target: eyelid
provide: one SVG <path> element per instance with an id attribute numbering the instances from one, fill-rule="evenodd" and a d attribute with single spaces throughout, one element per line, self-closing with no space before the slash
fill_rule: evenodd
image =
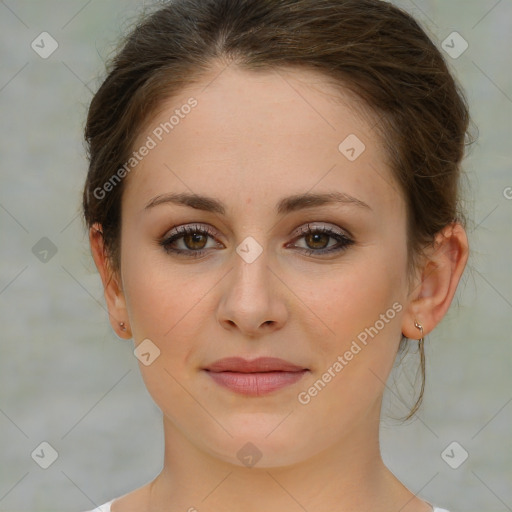
<path id="1" fill-rule="evenodd" d="M 220 236 L 213 226 L 206 223 L 194 223 L 190 224 L 182 224 L 174 227 L 166 231 L 164 235 L 160 238 L 165 240 L 175 235 L 187 234 L 189 232 L 204 232 L 213 237 L 218 237 Z"/>
<path id="2" fill-rule="evenodd" d="M 312 231 L 325 231 L 332 232 L 340 236 L 347 238 L 354 239 L 353 235 L 346 229 L 342 229 L 337 226 L 333 224 L 328 223 L 310 222 L 303 225 L 293 232 L 291 236 L 297 236 L 306 234 Z"/>

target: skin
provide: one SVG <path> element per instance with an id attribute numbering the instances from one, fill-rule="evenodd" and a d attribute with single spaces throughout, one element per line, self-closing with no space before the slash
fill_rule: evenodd
<path id="1" fill-rule="evenodd" d="M 163 105 L 134 145 L 138 148 L 156 126 L 193 96 L 199 103 L 127 176 L 122 204 L 121 273 L 111 274 L 98 225 L 89 230 L 92 253 L 103 281 L 112 327 L 121 338 L 133 338 L 136 347 L 148 337 L 161 353 L 149 366 L 138 363 L 148 391 L 163 413 L 165 450 L 163 470 L 152 482 L 114 501 L 112 512 L 175 510 L 228 511 L 378 511 L 427 512 L 432 508 L 407 490 L 382 463 L 379 446 L 379 416 L 385 383 L 393 365 L 401 336 L 420 339 L 415 320 L 423 326 L 424 336 L 433 330 L 447 312 L 468 257 L 467 235 L 459 224 L 447 225 L 412 276 L 407 273 L 406 214 L 404 199 L 392 176 L 382 145 L 369 116 L 356 107 L 355 99 L 334 89 L 316 72 L 292 70 L 250 72 L 231 66 L 213 69 L 211 74 Z M 299 382 L 263 397 L 247 397 L 218 386 L 201 368 L 218 359 L 235 355 L 250 359 L 261 356 L 277 356 L 311 370 Z M 307 405 L 299 402 L 296 396 L 317 381 L 367 326 L 372 326 L 396 302 L 403 307 Z M 336 191 L 352 195 L 370 207 L 335 203 L 277 215 L 274 207 L 282 197 L 308 192 L 319 193 Z M 205 247 L 206 252 L 198 258 L 169 254 L 158 242 L 175 226 L 188 224 L 212 227 L 215 236 L 195 242 L 181 238 L 173 246 L 191 252 Z M 167 202 L 144 210 L 151 198 L 170 192 L 191 192 L 215 198 L 225 204 L 225 216 Z M 309 223 L 351 234 L 354 242 L 338 253 L 306 255 L 304 248 L 316 251 L 337 245 L 337 238 L 320 237 L 319 241 L 296 232 Z M 350 134 L 355 134 L 367 147 L 355 161 L 349 161 L 337 147 Z M 235 250 L 250 235 L 259 243 L 263 252 L 249 264 Z M 236 455 L 248 441 L 256 446 L 262 458 L 249 468 Z M 118 321 L 124 321 L 128 329 L 122 332 Z"/>

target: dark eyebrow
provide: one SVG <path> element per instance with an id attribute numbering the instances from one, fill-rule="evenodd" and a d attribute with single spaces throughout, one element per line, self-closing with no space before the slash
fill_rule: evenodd
<path id="1" fill-rule="evenodd" d="M 349 205 L 354 205 L 365 209 L 372 210 L 370 206 L 367 203 L 348 194 L 339 192 L 333 192 L 331 193 L 318 193 L 320 194 L 307 193 L 290 196 L 279 201 L 277 207 L 277 213 L 282 215 L 305 208 L 314 207 L 323 205 L 339 203 Z"/>
<path id="2" fill-rule="evenodd" d="M 318 194 L 308 193 L 299 194 L 287 197 L 282 199 L 277 203 L 276 210 L 279 216 L 306 208 L 310 208 L 330 204 L 340 204 L 354 205 L 361 208 L 372 210 L 368 204 L 346 193 L 334 192 L 330 193 L 322 193 Z M 160 204 L 171 203 L 187 206 L 196 209 L 225 215 L 225 207 L 223 203 L 216 199 L 202 195 L 185 193 L 169 193 L 156 196 L 147 203 L 144 209 L 147 210 Z"/>

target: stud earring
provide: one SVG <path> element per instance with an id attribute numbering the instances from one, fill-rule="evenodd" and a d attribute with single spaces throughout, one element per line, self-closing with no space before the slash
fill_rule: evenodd
<path id="1" fill-rule="evenodd" d="M 415 319 L 414 324 L 415 322 L 415 327 L 420 330 L 421 336 L 419 341 L 421 345 L 422 344 L 424 340 L 423 337 L 423 328 L 421 324 L 419 324 Z"/>
<path id="2" fill-rule="evenodd" d="M 123 332 L 126 331 L 126 327 L 125 322 L 120 322 L 119 325 L 120 328 Z"/>

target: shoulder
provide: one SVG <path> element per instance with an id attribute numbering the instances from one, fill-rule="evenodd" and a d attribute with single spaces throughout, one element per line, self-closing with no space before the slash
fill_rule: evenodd
<path id="1" fill-rule="evenodd" d="M 148 510 L 147 505 L 151 486 L 151 482 L 118 497 L 114 498 L 100 506 L 92 510 L 86 512 L 133 512 L 131 511 L 143 512 Z"/>
<path id="2" fill-rule="evenodd" d="M 111 506 L 114 500 L 115 499 L 113 499 L 108 502 L 94 509 L 85 512 L 111 512 Z M 433 507 L 433 512 L 449 512 L 448 510 L 436 507 Z"/>
<path id="3" fill-rule="evenodd" d="M 88 512 L 111 512 L 111 505 L 114 500 L 110 500 L 110 501 L 94 509 L 87 511 Z"/>

